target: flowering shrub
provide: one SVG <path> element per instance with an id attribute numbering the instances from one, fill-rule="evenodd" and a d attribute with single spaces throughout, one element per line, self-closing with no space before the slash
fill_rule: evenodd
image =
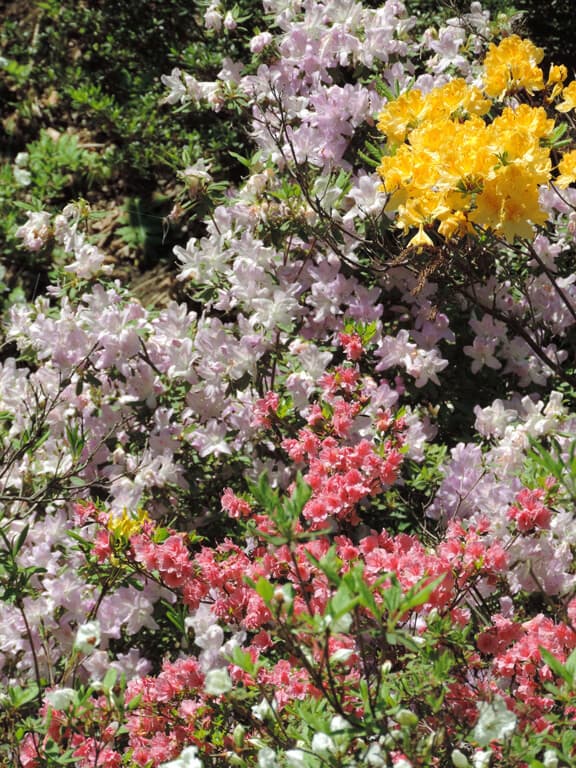
<path id="1" fill-rule="evenodd" d="M 243 110 L 257 148 L 240 186 L 224 196 L 210 174 L 209 158 L 184 171 L 189 187 L 208 214 L 202 233 L 174 251 L 190 302 L 149 310 L 106 276 L 104 256 L 81 230 L 82 211 L 72 203 L 57 217 L 32 212 L 17 233 L 28 249 L 58 241 L 70 257 L 46 295 L 11 310 L 5 328 L 11 351 L 1 364 L 0 676 L 3 694 L 4 754 L 23 768 L 58 765 L 193 768 L 208 765 L 308 768 L 324 766 L 529 766 L 572 764 L 575 751 L 576 577 L 574 372 L 570 352 L 576 317 L 571 260 L 574 191 L 569 142 L 572 86 L 559 68 L 545 82 L 538 48 L 490 22 L 480 5 L 417 40 L 402 3 L 391 0 L 375 11 L 358 4 L 265 1 L 272 25 L 252 38 L 250 62 L 227 62 L 214 83 L 176 69 L 164 78 L 170 104 L 204 100 L 216 110 Z M 234 32 L 234 16 L 211 4 L 205 24 Z"/>
<path id="2" fill-rule="evenodd" d="M 552 181 L 552 153 L 561 141 L 567 125 L 556 126 L 544 108 L 523 103 L 505 107 L 494 117 L 496 104 L 516 94 L 534 95 L 535 91 L 546 92 L 545 102 L 550 103 L 562 96 L 563 100 L 555 106 L 559 112 L 568 112 L 576 106 L 571 96 L 576 82 L 562 88 L 567 75 L 566 67 L 552 67 L 545 87 L 542 70 L 537 66 L 543 58 L 543 51 L 514 35 L 505 39 L 497 46 L 491 44 L 484 61 L 480 88 L 461 79 L 453 79 L 425 95 L 413 88 L 385 107 L 380 115 L 378 127 L 387 137 L 392 154 L 384 157 L 378 170 L 389 197 L 387 207 L 398 210 L 397 222 L 405 231 L 418 226 L 418 233 L 409 241 L 409 246 L 433 245 L 433 239 L 424 231 L 427 224 L 439 221 L 438 233 L 447 239 L 481 228 L 503 235 L 510 243 L 516 237 L 532 238 L 535 225 L 546 223 L 547 213 L 540 205 L 539 190 Z M 567 151 L 557 163 L 554 184 L 563 189 L 575 180 L 573 173 L 575 154 Z M 488 124 L 482 118 L 490 112 L 493 117 Z"/>

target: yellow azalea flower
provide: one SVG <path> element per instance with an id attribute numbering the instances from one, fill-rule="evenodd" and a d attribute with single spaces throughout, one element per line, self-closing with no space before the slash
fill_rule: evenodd
<path id="1" fill-rule="evenodd" d="M 467 83 L 463 78 L 456 78 L 433 90 L 426 96 L 423 108 L 423 119 L 432 119 L 437 122 L 446 117 L 454 121 L 465 121 L 472 115 L 485 115 L 489 111 L 492 104 L 490 100 L 486 99 L 480 89 Z"/>
<path id="2" fill-rule="evenodd" d="M 506 95 L 525 90 L 530 94 L 544 88 L 544 78 L 542 70 L 538 66 L 544 55 L 543 50 L 534 45 L 530 40 L 522 39 L 515 34 L 503 39 L 497 47 L 494 43 L 490 45 L 483 64 L 484 70 L 484 93 L 491 98 L 501 99 Z"/>
<path id="3" fill-rule="evenodd" d="M 463 123 L 451 123 L 444 126 L 435 146 L 436 153 L 442 158 L 442 174 L 444 185 L 451 190 L 472 191 L 468 186 L 466 180 L 482 178 L 490 171 L 494 164 L 493 154 L 491 153 L 485 124 L 481 118 L 475 116 Z"/>
<path id="4" fill-rule="evenodd" d="M 420 123 L 422 110 L 424 105 L 424 98 L 420 90 L 414 89 L 401 94 L 397 99 L 386 104 L 379 116 L 377 126 L 378 130 L 383 133 L 391 144 L 399 144 L 403 142 L 410 131 Z"/>
<path id="5" fill-rule="evenodd" d="M 399 208 L 397 218 L 397 225 L 406 232 L 415 227 L 419 228 L 427 224 L 432 223 L 439 217 L 449 212 L 449 208 L 445 204 L 442 194 L 429 190 L 416 197 L 409 198 L 404 205 Z"/>
<path id="6" fill-rule="evenodd" d="M 500 165 L 519 163 L 527 171 L 531 172 L 533 183 L 542 184 L 549 182 L 551 171 L 550 148 L 541 142 L 546 139 L 553 133 L 555 125 L 553 120 L 548 118 L 544 109 L 540 107 L 536 108 L 523 104 L 514 109 L 508 108 L 488 126 L 488 142 Z"/>
<path id="7" fill-rule="evenodd" d="M 532 107 L 526 104 L 520 104 L 515 108 L 507 107 L 503 110 L 502 114 L 494 119 L 491 124 L 491 130 L 497 131 L 502 133 L 506 131 L 517 131 L 521 130 L 525 131 L 538 140 L 548 138 L 554 130 L 555 126 L 554 120 L 548 117 L 544 107 Z"/>
<path id="8" fill-rule="evenodd" d="M 568 74 L 566 66 L 562 65 L 551 65 L 547 82 L 546 83 L 546 88 L 551 88 L 551 92 L 548 98 L 548 101 L 553 101 L 563 90 L 563 84 Z"/>
<path id="9" fill-rule="evenodd" d="M 386 156 L 382 158 L 381 163 L 377 170 L 383 182 L 380 189 L 390 196 L 386 206 L 389 209 L 396 209 L 400 203 L 399 197 L 404 197 L 408 186 L 410 185 L 413 173 L 413 162 L 412 151 L 409 146 L 404 144 L 398 150 L 394 156 Z"/>
<path id="10" fill-rule="evenodd" d="M 130 513 L 125 509 L 120 517 L 110 517 L 107 527 L 110 532 L 116 537 L 127 540 L 133 535 L 140 531 L 145 522 L 151 521 L 145 510 L 139 509 L 135 515 Z"/>
<path id="11" fill-rule="evenodd" d="M 508 165 L 500 168 L 493 178 L 486 181 L 482 192 L 476 197 L 476 206 L 470 215 L 470 220 L 485 229 L 492 230 L 501 235 L 511 242 L 517 237 L 531 238 L 534 233 L 533 224 L 544 224 L 548 216 L 539 206 L 539 186 L 534 182 L 532 174 L 520 165 Z"/>
<path id="12" fill-rule="evenodd" d="M 556 110 L 563 113 L 567 113 L 576 107 L 576 81 L 572 80 L 567 87 L 563 89 L 562 94 L 563 101 L 556 106 Z"/>
<path id="13" fill-rule="evenodd" d="M 420 250 L 425 247 L 433 246 L 433 242 L 431 238 L 427 235 L 422 224 L 417 231 L 416 235 L 412 237 L 408 244 L 408 248 L 417 248 Z"/>
<path id="14" fill-rule="evenodd" d="M 399 142 L 392 154 L 383 158 L 378 169 L 384 191 L 389 195 L 387 209 L 395 211 L 397 225 L 405 235 L 412 234 L 409 246 L 421 249 L 432 244 L 432 226 L 445 239 L 464 236 L 478 226 L 495 232 L 510 241 L 518 237 L 532 237 L 535 226 L 545 223 L 547 215 L 539 206 L 539 188 L 550 182 L 552 171 L 550 140 L 555 131 L 555 123 L 542 108 L 522 104 L 505 108 L 492 122 L 487 116 L 491 102 L 479 90 L 459 78 L 424 95 L 417 91 L 405 94 L 383 111 L 378 127 Z M 537 65 L 543 53 L 531 43 L 514 36 L 498 46 L 492 46 L 488 58 L 488 75 L 506 77 L 498 93 L 511 89 L 543 87 L 543 76 Z M 576 160 L 567 157 L 563 166 L 557 168 L 560 184 L 570 184 L 576 171 Z M 552 70 L 551 79 L 562 80 L 563 70 Z"/>
<path id="15" fill-rule="evenodd" d="M 456 235 L 462 236 L 468 232 L 470 227 L 467 217 L 462 211 L 458 210 L 450 212 L 443 217 L 440 217 L 440 223 L 438 227 L 438 231 L 447 241 Z"/>
<path id="16" fill-rule="evenodd" d="M 573 150 L 564 154 L 558 166 L 559 175 L 554 182 L 559 188 L 564 189 L 568 186 L 576 181 L 576 150 Z"/>

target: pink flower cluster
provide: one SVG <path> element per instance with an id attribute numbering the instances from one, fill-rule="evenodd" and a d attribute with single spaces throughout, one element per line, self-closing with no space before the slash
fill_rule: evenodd
<path id="1" fill-rule="evenodd" d="M 324 534 L 311 541 L 277 547 L 268 544 L 266 536 L 255 541 L 249 554 L 228 541 L 215 548 L 204 547 L 194 555 L 175 534 L 155 542 L 155 526 L 148 523 L 148 532 L 129 537 L 126 554 L 184 596 L 184 603 L 194 612 L 203 604 L 210 606 L 209 615 L 193 620 L 198 647 L 220 649 L 211 663 L 244 691 L 278 713 L 293 701 L 322 697 L 326 671 L 311 674 L 310 659 L 322 670 L 326 652 L 321 636 L 305 630 L 314 616 L 324 621 L 336 589 L 321 564 L 331 549 L 332 537 Z M 81 768 L 96 760 L 96 765 L 116 765 L 125 748 L 138 766 L 156 765 L 179 754 L 185 745 L 197 744 L 207 756 L 211 750 L 206 740 L 226 693 L 213 694 L 207 690 L 207 673 L 197 657 L 188 654 L 173 662 L 165 661 L 159 674 L 135 679 L 128 684 L 126 698 L 129 708 L 126 718 L 127 746 L 120 748 L 121 736 L 114 721 L 113 698 L 100 696 L 90 700 L 87 710 L 45 711 L 50 720 L 49 736 L 60 745 L 72 747 Z M 335 536 L 337 566 L 342 576 L 362 563 L 365 582 L 381 606 L 394 578 L 405 593 L 428 584 L 433 587 L 425 599 L 397 620 L 417 638 L 423 636 L 434 612 L 447 613 L 456 625 L 466 626 L 478 596 L 497 593 L 509 559 L 501 544 L 490 541 L 487 524 L 468 528 L 453 522 L 436 548 L 427 549 L 415 536 L 371 532 L 356 543 L 344 535 Z M 508 708 L 518 716 L 523 728 L 546 728 L 545 716 L 553 704 L 545 686 L 555 678 L 543 662 L 539 647 L 545 647 L 563 661 L 576 645 L 576 633 L 570 626 L 541 615 L 523 622 L 498 613 L 476 639 L 478 651 L 459 671 L 460 678 L 451 684 L 445 705 L 461 718 L 465 701 L 471 725 L 476 717 L 476 703 L 494 691 L 506 696 Z M 357 691 L 361 676 L 359 663 L 368 664 L 366 643 L 349 631 L 350 622 L 330 632 L 328 651 L 340 661 L 330 669 L 331 688 L 345 693 L 345 710 L 353 717 L 362 717 L 363 707 Z M 308 655 L 273 661 L 266 654 L 288 614 L 293 617 L 298 647 L 308 649 Z M 251 659 L 252 673 L 229 661 L 224 650 L 222 627 L 240 627 L 246 632 L 238 639 Z M 79 717 L 86 729 L 91 719 L 102 718 L 112 723 L 96 738 L 78 740 Z M 23 746 L 22 761 L 31 768 L 36 767 L 43 748 L 30 737 Z M 271 581 L 274 592 L 273 604 L 267 606 L 255 587 L 261 578 Z M 258 705 L 245 725 L 257 734 L 265 709 Z M 364 631 L 377 617 L 364 609 Z M 231 732 L 223 747 L 235 751 Z M 98 513 L 99 525 L 106 519 Z"/>
<path id="2" fill-rule="evenodd" d="M 546 506 L 545 502 L 546 490 L 538 488 L 533 490 L 524 489 L 516 496 L 515 503 L 508 511 L 508 516 L 515 524 L 519 532 L 524 534 L 539 529 L 545 529 L 549 528 L 552 514 L 551 510 Z"/>
<path id="3" fill-rule="evenodd" d="M 376 452 L 374 445 L 364 439 L 353 447 L 339 446 L 336 439 L 332 437 L 321 439 L 309 430 L 305 429 L 300 432 L 298 439 L 288 439 L 283 444 L 293 462 L 309 464 L 309 469 L 303 477 L 313 490 L 313 497 L 306 505 L 303 512 L 304 516 L 314 529 L 322 528 L 330 517 L 356 525 L 360 522 L 356 508 L 361 501 L 379 493 L 382 489 L 395 481 L 403 458 L 398 448 L 384 447 L 384 457 Z"/>

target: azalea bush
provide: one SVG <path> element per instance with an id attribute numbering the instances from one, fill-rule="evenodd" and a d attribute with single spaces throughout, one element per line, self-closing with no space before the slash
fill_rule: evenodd
<path id="1" fill-rule="evenodd" d="M 32 254 L 58 248 L 65 257 L 43 295 L 6 313 L 4 355 L 0 371 L 0 659 L 2 759 L 24 768 L 44 766 L 314 768 L 322 766 L 562 766 L 575 762 L 576 589 L 574 504 L 576 489 L 573 341 L 576 312 L 573 260 L 575 181 L 573 138 L 574 83 L 561 65 L 542 70 L 543 52 L 500 15 L 497 22 L 478 4 L 422 34 L 400 1 L 381 6 L 265 0 L 262 28 L 254 31 L 244 60 L 227 59 L 215 80 L 183 65 L 161 75 L 176 122 L 193 109 L 240 114 L 255 151 L 231 148 L 245 175 L 228 186 L 214 176 L 213 157 L 189 158 L 172 215 L 204 217 L 186 245 L 174 248 L 186 301 L 150 310 L 111 276 L 105 253 L 91 240 L 91 221 L 83 202 L 72 199 L 59 214 L 30 210 L 14 234 Z M 204 23 L 234 31 L 234 16 L 211 4 Z"/>

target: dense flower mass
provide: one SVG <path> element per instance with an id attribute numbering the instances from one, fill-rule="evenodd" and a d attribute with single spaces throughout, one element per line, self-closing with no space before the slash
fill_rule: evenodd
<path id="1" fill-rule="evenodd" d="M 530 94 L 544 89 L 543 71 L 537 66 L 544 53 L 527 40 L 512 35 L 497 45 L 491 44 L 483 63 L 482 88 L 458 78 L 424 93 L 415 87 L 385 106 L 379 117 L 377 127 L 387 138 L 390 153 L 383 157 L 378 170 L 383 182 L 382 188 L 388 195 L 387 209 L 395 211 L 398 225 L 406 233 L 417 228 L 409 246 L 432 246 L 434 241 L 428 231 L 437 224 L 437 232 L 445 239 L 461 236 L 479 229 L 493 231 L 511 242 L 517 237 L 532 238 L 535 225 L 543 225 L 549 216 L 540 204 L 539 189 L 553 181 L 555 166 L 560 174 L 560 187 L 575 181 L 569 154 L 554 166 L 552 152 L 558 132 L 555 122 L 543 106 L 519 102 L 499 110 L 498 102 L 512 94 Z M 564 91 L 556 86 L 553 93 L 557 99 Z"/>
<path id="2" fill-rule="evenodd" d="M 44 295 L 12 306 L 5 319 L 6 344 L 0 364 L 0 762 L 30 768 L 68 764 L 80 768 L 357 768 L 478 768 L 570 765 L 576 758 L 574 671 L 576 667 L 576 431 L 573 344 L 576 321 L 576 276 L 572 259 L 576 234 L 576 158 L 569 112 L 576 106 L 575 86 L 561 65 L 542 73 L 542 51 L 473 2 L 468 12 L 422 34 L 399 0 L 374 9 L 349 0 L 264 0 L 263 29 L 245 43 L 247 62 L 224 59 L 213 83 L 177 68 L 162 78 L 178 120 L 209 108 L 224 119 L 235 110 L 244 117 L 255 150 L 237 187 L 214 178 L 210 156 L 187 164 L 175 210 L 209 213 L 189 226 L 194 236 L 175 250 L 182 302 L 149 308 L 109 274 L 105 254 L 90 243 L 81 203 L 69 204 L 59 216 L 32 210 L 16 234 L 32 254 L 58 247 L 63 264 Z M 213 1 L 204 12 L 206 34 L 242 35 L 237 9 Z"/>
<path id="3" fill-rule="evenodd" d="M 484 90 L 487 96 L 494 99 L 501 99 L 508 95 L 524 91 L 531 95 L 536 91 L 544 89 L 544 75 L 542 69 L 538 66 L 544 58 L 544 51 L 533 44 L 530 40 L 522 39 L 515 34 L 501 40 L 499 45 L 490 44 L 484 61 Z"/>

